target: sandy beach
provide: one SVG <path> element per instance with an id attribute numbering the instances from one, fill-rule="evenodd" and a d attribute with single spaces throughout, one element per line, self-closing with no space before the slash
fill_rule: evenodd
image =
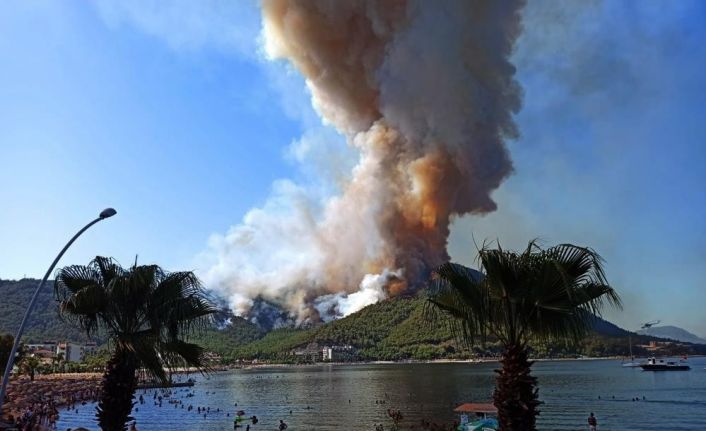
<path id="1" fill-rule="evenodd" d="M 98 395 L 102 373 L 67 373 L 40 376 L 36 376 L 34 382 L 24 376 L 10 380 L 8 387 L 7 399 L 3 407 L 3 421 L 8 422 L 11 416 L 13 420 L 33 418 L 33 422 L 42 425 L 46 425 L 58 419 L 58 408 L 94 401 Z"/>

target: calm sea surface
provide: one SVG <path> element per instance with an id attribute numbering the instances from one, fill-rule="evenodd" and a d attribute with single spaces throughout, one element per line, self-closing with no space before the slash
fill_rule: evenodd
<path id="1" fill-rule="evenodd" d="M 144 395 L 146 402 L 134 414 L 140 431 L 165 430 L 233 430 L 233 412 L 242 408 L 249 415 L 257 415 L 261 422 L 251 430 L 276 430 L 280 418 L 289 425 L 288 431 L 373 430 L 376 423 L 390 424 L 386 414 L 388 408 L 400 409 L 404 416 L 404 429 L 409 429 L 423 418 L 438 422 L 451 422 L 454 418 L 452 408 L 463 402 L 491 400 L 496 363 L 474 364 L 440 364 L 423 364 L 326 365 L 305 367 L 248 369 L 214 374 L 208 379 L 198 375 L 194 388 L 178 390 L 171 398 L 182 401 L 184 408 L 164 401 L 161 408 L 152 402 L 153 390 Z M 586 430 L 586 416 L 593 410 L 599 421 L 599 430 L 706 430 L 706 358 L 690 358 L 692 370 L 684 372 L 646 372 L 639 369 L 622 368 L 617 360 L 537 362 L 532 369 L 539 380 L 541 398 L 544 403 L 538 423 L 539 430 Z M 83 426 L 91 430 L 98 429 L 93 419 L 95 405 L 88 404 L 79 408 L 77 413 L 62 411 L 58 429 L 63 431 L 70 427 Z M 196 413 L 196 406 L 210 407 L 211 411 L 205 415 Z M 193 411 L 186 410 L 191 403 Z"/>

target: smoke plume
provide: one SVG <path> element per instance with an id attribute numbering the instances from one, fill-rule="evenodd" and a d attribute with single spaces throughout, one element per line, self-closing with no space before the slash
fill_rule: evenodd
<path id="1" fill-rule="evenodd" d="M 225 236 L 212 238 L 211 249 L 216 257 L 207 274 L 207 281 L 226 295 L 236 310 L 244 314 L 258 297 L 277 303 L 299 321 L 346 315 L 386 297 L 414 289 L 426 280 L 431 269 L 448 259 L 446 248 L 451 218 L 465 214 L 481 214 L 496 210 L 491 194 L 513 170 L 504 140 L 518 136 L 512 115 L 520 108 L 521 96 L 509 58 L 520 29 L 520 0 L 455 1 L 397 0 L 264 0 L 262 4 L 264 45 L 270 59 L 287 59 L 305 78 L 315 107 L 325 123 L 336 128 L 357 152 L 359 157 L 352 171 L 344 173 L 340 193 L 322 202 L 310 196 L 306 189 L 286 180 L 277 183 L 272 197 L 263 208 L 250 211 L 241 224 L 233 227 Z"/>

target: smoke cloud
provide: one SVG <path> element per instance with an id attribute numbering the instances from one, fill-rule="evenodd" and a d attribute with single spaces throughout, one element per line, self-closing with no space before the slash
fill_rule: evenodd
<path id="1" fill-rule="evenodd" d="M 342 133 L 358 157 L 351 171 L 330 173 L 340 182 L 338 193 L 323 199 L 291 181 L 276 182 L 271 198 L 262 208 L 254 209 L 225 235 L 212 237 L 210 247 L 213 260 L 206 276 L 208 283 L 226 295 L 237 312 L 246 313 L 258 297 L 281 305 L 299 322 L 346 315 L 389 296 L 413 290 L 426 280 L 431 269 L 448 259 L 446 247 L 452 217 L 467 214 L 483 214 L 497 209 L 490 194 L 512 173 L 512 164 L 504 141 L 518 136 L 513 116 L 521 106 L 521 92 L 509 59 L 520 30 L 521 0 L 496 1 L 354 0 L 349 1 L 263 0 L 262 5 L 264 46 L 269 59 L 284 59 L 303 75 L 321 119 Z"/>

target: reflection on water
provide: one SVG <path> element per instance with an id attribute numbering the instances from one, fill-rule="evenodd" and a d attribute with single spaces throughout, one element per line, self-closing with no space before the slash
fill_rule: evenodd
<path id="1" fill-rule="evenodd" d="M 249 415 L 257 415 L 260 421 L 252 430 L 275 430 L 280 418 L 289 424 L 288 430 L 373 430 L 376 423 L 390 424 L 386 412 L 388 408 L 400 409 L 405 417 L 403 429 L 409 429 L 423 418 L 433 421 L 450 423 L 454 418 L 452 409 L 462 402 L 491 400 L 496 364 L 446 364 L 325 365 L 305 367 L 248 369 L 214 374 L 208 379 L 198 376 L 195 388 L 177 390 L 175 396 L 184 406 L 163 402 L 162 407 L 154 406 L 151 391 L 144 395 L 145 401 L 134 414 L 140 431 L 175 430 L 233 430 L 233 412 L 242 409 Z M 692 371 L 657 373 L 622 367 L 617 360 L 538 362 L 533 369 L 539 380 L 542 405 L 538 425 L 539 430 L 573 430 L 586 428 L 586 418 L 591 411 L 597 415 L 600 430 L 706 430 L 706 358 L 691 358 Z M 58 430 L 81 426 L 95 431 L 94 405 L 80 406 L 78 413 L 62 411 Z M 198 406 L 212 409 L 205 416 L 196 412 Z"/>

